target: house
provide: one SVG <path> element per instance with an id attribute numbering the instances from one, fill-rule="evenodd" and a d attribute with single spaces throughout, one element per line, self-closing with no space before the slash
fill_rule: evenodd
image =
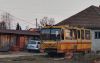
<path id="1" fill-rule="evenodd" d="M 17 50 L 15 49 L 20 50 L 24 50 L 26 46 L 26 44 L 27 44 L 29 39 L 32 37 L 39 35 L 39 33 L 35 32 L 28 31 L 24 30 L 0 30 L 0 51 L 4 51 L 13 50 Z"/>
<path id="2" fill-rule="evenodd" d="M 73 26 L 82 27 L 86 28 L 91 29 L 92 39 L 92 50 L 95 51 L 100 51 L 100 7 L 98 7 L 93 5 L 80 12 L 62 21 L 55 25 L 66 25 Z"/>

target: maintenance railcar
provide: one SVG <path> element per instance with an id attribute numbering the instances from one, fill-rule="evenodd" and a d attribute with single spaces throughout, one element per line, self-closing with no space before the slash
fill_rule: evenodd
<path id="1" fill-rule="evenodd" d="M 43 52 L 45 52 L 49 54 L 56 53 L 60 53 L 75 52 L 87 52 L 91 51 L 91 37 L 90 30 L 88 29 L 76 27 L 68 26 L 45 26 L 45 27 L 41 29 L 41 38 L 42 42 L 40 47 L 40 51 Z"/>

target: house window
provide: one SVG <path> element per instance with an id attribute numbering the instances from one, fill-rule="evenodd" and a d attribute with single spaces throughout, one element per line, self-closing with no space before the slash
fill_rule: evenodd
<path id="1" fill-rule="evenodd" d="M 95 39 L 100 39 L 100 32 L 95 32 Z"/>

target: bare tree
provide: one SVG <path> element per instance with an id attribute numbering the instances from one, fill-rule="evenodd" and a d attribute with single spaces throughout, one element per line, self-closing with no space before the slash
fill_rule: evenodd
<path id="1" fill-rule="evenodd" d="M 29 30 L 29 25 L 27 25 L 25 30 Z"/>
<path id="2" fill-rule="evenodd" d="M 46 26 L 48 21 L 48 17 L 45 17 L 40 20 L 40 25 L 42 26 Z"/>
<path id="3" fill-rule="evenodd" d="M 51 18 L 45 17 L 41 19 L 40 22 L 40 26 L 45 27 L 43 26 L 52 25 L 50 26 L 54 25 L 55 21 L 54 18 Z"/>
<path id="4" fill-rule="evenodd" d="M 6 29 L 6 24 L 3 20 L 1 23 L 0 21 L 0 29 Z"/>
<path id="5" fill-rule="evenodd" d="M 51 26 L 55 24 L 55 22 L 54 18 L 50 18 L 48 24 L 48 25 L 52 25 Z"/>

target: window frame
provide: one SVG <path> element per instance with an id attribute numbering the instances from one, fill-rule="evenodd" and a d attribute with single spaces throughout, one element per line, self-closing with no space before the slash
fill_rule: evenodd
<path id="1" fill-rule="evenodd" d="M 94 37 L 96 39 L 100 39 L 100 31 L 96 31 Z"/>

